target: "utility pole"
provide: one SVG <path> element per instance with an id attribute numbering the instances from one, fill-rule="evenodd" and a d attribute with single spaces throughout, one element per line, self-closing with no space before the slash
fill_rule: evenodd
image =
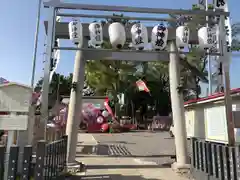
<path id="1" fill-rule="evenodd" d="M 220 62 L 222 62 L 224 78 L 224 85 L 225 83 L 224 92 L 225 108 L 227 125 L 228 139 L 228 145 L 230 146 L 234 146 L 235 144 L 235 139 L 234 128 L 235 128 L 232 110 L 232 101 L 231 94 L 230 77 L 229 73 L 230 69 L 230 56 L 231 50 L 229 46 L 229 44 L 227 44 L 227 38 L 226 40 L 227 35 L 225 27 L 225 18 L 224 16 L 220 16 L 220 47 L 222 47 L 222 51 L 223 55 L 221 56 L 220 57 Z"/>
<path id="2" fill-rule="evenodd" d="M 38 42 L 39 30 L 40 22 L 41 12 L 42 0 L 38 0 L 37 14 L 36 25 L 35 35 L 34 44 L 34 49 L 32 62 L 32 66 L 31 83 L 32 93 L 35 93 L 34 92 L 34 86 L 35 78 L 36 64 L 37 56 Z M 28 144 L 32 144 L 33 136 L 34 121 L 30 118 L 34 117 L 33 114 L 35 113 L 35 109 L 32 105 L 34 95 L 32 94 L 30 98 L 30 102 L 29 111 L 30 116 L 28 122 L 28 131 L 27 129 L 28 137 Z"/>
<path id="3" fill-rule="evenodd" d="M 235 146 L 235 137 L 234 130 L 235 126 L 233 117 L 232 106 L 231 90 L 230 85 L 229 64 L 225 63 L 223 64 L 224 76 L 225 87 L 224 90 L 225 102 L 226 118 L 228 129 L 228 145 L 231 146 Z"/>
<path id="4" fill-rule="evenodd" d="M 190 166 L 188 163 L 187 142 L 186 126 L 184 108 L 183 93 L 180 91 L 178 89 L 180 82 L 180 64 L 179 55 L 176 53 L 170 53 L 169 72 L 170 89 L 171 97 L 172 114 L 174 125 L 175 144 L 176 148 L 176 158 L 177 162 L 173 164 L 173 169 L 188 169 L 189 171 Z M 170 52 L 177 52 L 177 47 L 175 41 L 171 41 L 170 44 Z"/>
<path id="5" fill-rule="evenodd" d="M 81 115 L 82 109 L 82 92 L 84 85 L 85 62 L 84 55 L 82 50 L 77 50 L 75 58 L 74 68 L 73 75 L 72 86 L 69 105 L 67 122 L 66 131 L 66 135 L 68 135 L 67 159 L 67 164 L 75 164 L 76 149 L 76 145 L 78 136 L 78 129 L 80 122 Z M 86 42 L 81 43 L 78 44 L 78 48 L 82 48 Z"/>
<path id="6" fill-rule="evenodd" d="M 38 46 L 38 42 L 39 28 L 40 22 L 41 10 L 42 0 L 38 0 L 38 8 L 37 13 L 36 28 L 35 34 L 34 47 L 33 57 L 32 64 L 32 72 L 31 77 L 32 75 L 31 80 L 31 87 L 34 88 L 35 75 L 36 63 L 37 50 Z"/>
<path id="7" fill-rule="evenodd" d="M 46 51 L 45 59 L 44 74 L 42 91 L 41 100 L 41 114 L 40 127 L 44 129 L 43 134 L 44 139 L 46 140 L 47 134 L 47 124 L 49 112 L 48 111 L 48 107 L 49 85 L 50 71 L 50 67 L 52 55 L 52 48 L 54 44 L 55 34 L 55 30 L 56 18 L 55 20 L 56 13 L 56 9 L 52 7 L 49 7 L 48 9 L 49 13 L 48 30 L 48 35 Z"/>

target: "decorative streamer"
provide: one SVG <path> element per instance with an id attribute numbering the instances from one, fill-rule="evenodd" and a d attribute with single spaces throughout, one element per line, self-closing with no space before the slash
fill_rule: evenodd
<path id="1" fill-rule="evenodd" d="M 53 67 L 50 73 L 50 76 L 49 83 L 51 83 L 54 72 L 55 73 L 59 63 L 60 59 L 60 50 L 58 49 L 59 50 L 54 50 L 53 55 Z M 59 47 L 60 45 L 60 39 L 56 39 L 56 41 L 55 46 Z M 61 17 L 59 16 L 56 17 L 56 22 L 61 22 Z"/>
<path id="2" fill-rule="evenodd" d="M 231 26 L 230 19 L 228 16 L 225 20 L 225 26 L 228 33 L 227 37 L 226 38 L 226 39 L 229 44 L 228 43 L 229 47 L 231 47 L 232 41 L 232 31 Z M 228 1 L 226 0 L 215 0 L 216 4 L 215 2 L 214 7 L 216 9 L 222 9 L 226 12 L 228 12 L 229 11 L 228 6 Z"/>
<path id="3" fill-rule="evenodd" d="M 150 93 L 150 91 L 146 84 L 143 80 L 139 79 L 140 80 L 136 81 L 136 85 L 139 91 L 144 91 Z"/>
<path id="4" fill-rule="evenodd" d="M 60 59 L 60 50 L 54 50 L 53 57 L 52 56 L 53 60 L 54 65 L 53 63 L 53 68 L 50 73 L 50 77 L 49 82 L 50 84 L 52 79 L 54 73 L 55 73 L 59 63 Z M 56 40 L 56 41 L 59 47 L 59 39 Z"/>
<path id="5" fill-rule="evenodd" d="M 111 108 L 109 105 L 109 100 L 110 99 L 106 98 L 104 104 L 105 107 L 110 115 L 112 116 L 113 120 L 115 120 L 115 117 Z"/>

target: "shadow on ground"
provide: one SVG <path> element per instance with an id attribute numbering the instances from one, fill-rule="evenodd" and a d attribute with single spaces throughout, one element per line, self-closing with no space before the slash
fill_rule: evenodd
<path id="1" fill-rule="evenodd" d="M 135 145 L 136 143 L 129 142 L 125 141 L 104 141 L 105 144 L 128 144 Z M 99 141 L 98 143 L 100 143 Z"/>
<path id="2" fill-rule="evenodd" d="M 156 165 L 86 165 L 86 169 L 145 169 L 149 168 L 153 169 L 154 168 L 170 168 L 172 163 L 164 163 L 166 164 Z"/>
<path id="3" fill-rule="evenodd" d="M 119 174 L 108 174 L 104 175 L 98 175 L 90 176 L 90 175 L 79 177 L 81 176 L 72 176 L 68 178 L 65 179 L 72 180 L 100 180 L 98 179 L 105 180 L 145 180 L 147 179 L 141 176 L 133 176 L 127 175 L 127 176 Z M 161 180 L 159 179 L 149 179 L 148 177 L 148 180 Z"/>
<path id="4" fill-rule="evenodd" d="M 118 144 L 110 145 L 102 144 L 99 144 L 95 145 L 78 145 L 78 147 L 82 150 L 76 152 L 76 157 L 81 157 L 85 155 L 92 155 L 91 157 L 97 156 L 97 157 L 101 156 L 106 157 L 120 157 L 139 158 L 156 158 L 169 157 L 176 156 L 173 154 L 162 154 L 144 155 L 133 155 L 128 149 L 125 145 Z"/>
<path id="5" fill-rule="evenodd" d="M 170 155 L 166 154 L 162 154 L 157 155 L 124 155 L 126 156 L 120 155 L 99 155 L 101 156 L 97 155 L 93 155 L 88 158 L 96 158 L 94 157 L 101 158 L 116 158 L 120 157 L 127 158 L 172 158 L 172 159 L 176 158 L 176 155 L 174 154 L 168 154 Z M 78 158 L 85 157 L 87 157 L 82 154 L 83 153 L 78 154 L 78 152 L 76 156 Z"/>

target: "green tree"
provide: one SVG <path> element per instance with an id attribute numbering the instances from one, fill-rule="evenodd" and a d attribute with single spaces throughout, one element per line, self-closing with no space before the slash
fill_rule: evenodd
<path id="1" fill-rule="evenodd" d="M 131 84 L 133 79 L 136 81 L 136 77 L 132 75 L 136 72 L 136 66 L 134 63 L 126 61 L 104 60 L 89 60 L 86 65 L 86 80 L 90 87 L 94 89 L 97 95 L 108 95 L 114 99 L 112 99 L 115 104 L 115 108 L 117 111 L 118 101 L 119 101 L 117 96 L 121 93 L 126 93 L 126 89 L 129 89 L 128 85 Z M 120 22 L 124 25 L 127 25 L 130 21 L 122 19 L 123 15 L 123 14 L 118 15 L 116 14 L 112 14 L 117 18 L 107 19 L 104 23 Z M 103 47 L 103 48 L 107 49 L 111 49 L 112 48 L 110 43 L 108 42 L 104 42 Z"/>
<path id="2" fill-rule="evenodd" d="M 169 94 L 168 69 L 168 65 L 161 62 L 154 62 L 148 63 L 136 62 L 116 61 L 102 60 L 100 61 L 88 61 L 87 66 L 86 75 L 88 84 L 99 94 L 106 94 L 110 93 L 114 98 L 114 101 L 117 102 L 117 94 L 122 93 L 127 94 L 128 103 L 134 104 L 134 109 L 138 108 L 138 104 L 150 104 L 157 107 L 157 111 L 162 111 L 160 110 L 164 109 L 166 115 L 170 108 Z M 144 79 L 151 90 L 151 97 L 147 96 L 144 99 L 140 96 L 146 96 L 141 93 L 137 92 L 135 82 L 139 79 Z M 110 19 L 105 23 L 120 22 L 126 25 L 132 24 L 131 22 L 121 19 L 122 15 L 116 15 L 115 13 L 116 18 Z M 199 70 L 188 63 L 186 69 L 184 64 L 182 69 L 183 73 L 188 67 L 188 71 L 193 69 L 198 72 L 197 77 L 203 75 L 197 71 Z M 111 44 L 104 42 L 104 48 L 111 49 Z M 181 57 L 182 61 L 186 64 L 185 57 Z M 141 73 L 138 72 L 140 66 L 143 68 Z M 186 75 L 193 76 L 192 75 L 185 73 L 185 77 Z M 129 42 L 125 43 L 129 45 Z"/>
<path id="3" fill-rule="evenodd" d="M 57 73 L 54 73 L 52 79 L 51 83 L 50 84 L 50 94 L 52 94 L 56 95 L 56 93 L 59 93 L 59 95 L 69 95 L 71 90 L 72 76 L 72 74 L 69 74 L 69 76 L 65 76 Z M 42 88 L 43 82 L 43 78 L 41 78 L 37 83 L 35 87 L 35 91 L 38 92 L 40 92 Z"/>
<path id="4" fill-rule="evenodd" d="M 239 51 L 240 49 L 240 41 L 239 37 L 240 33 L 240 23 L 236 23 L 232 25 L 232 51 Z"/>
<path id="5" fill-rule="evenodd" d="M 54 73 L 50 84 L 49 91 L 49 96 L 50 100 L 54 102 L 61 99 L 61 96 L 70 96 L 71 88 L 72 84 L 72 80 L 73 74 L 71 73 L 67 76 L 62 75 L 57 73 Z M 90 96 L 94 94 L 94 91 L 90 88 L 88 86 L 85 81 L 84 83 L 83 96 Z M 37 83 L 35 87 L 35 92 L 40 92 L 42 88 L 43 82 L 43 78 L 41 78 Z"/>
<path id="6" fill-rule="evenodd" d="M 117 95 L 121 93 L 125 93 L 126 92 L 127 84 L 129 84 L 134 76 L 132 75 L 136 70 L 134 65 L 130 64 L 127 62 L 122 61 L 100 60 L 96 60 L 92 61 L 88 61 L 86 65 L 86 80 L 90 87 L 94 89 L 96 93 L 96 95 L 108 95 L 114 98 L 112 99 L 115 104 L 115 109 L 117 110 L 118 103 L 118 99 Z"/>

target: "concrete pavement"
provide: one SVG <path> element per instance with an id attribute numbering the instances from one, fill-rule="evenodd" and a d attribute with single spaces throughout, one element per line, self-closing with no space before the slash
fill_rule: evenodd
<path id="1" fill-rule="evenodd" d="M 86 169 L 85 173 L 81 173 L 74 177 L 74 179 L 106 179 L 123 180 L 127 179 L 132 180 L 146 180 L 144 179 L 153 180 L 186 180 L 190 178 L 185 175 L 180 175 L 173 172 L 171 168 L 169 168 L 169 164 L 162 164 L 160 165 L 155 162 L 143 160 L 135 157 L 127 156 L 126 157 L 122 156 L 111 156 L 99 155 L 96 153 L 98 148 L 98 143 L 95 139 L 92 134 L 78 134 L 78 140 L 77 155 L 76 160 L 82 162 L 86 165 Z M 104 135 L 108 136 L 107 134 Z"/>
<path id="2" fill-rule="evenodd" d="M 109 135 L 107 134 L 93 134 L 94 137 L 102 147 L 104 146 L 108 146 L 108 149 L 112 151 L 107 154 L 113 156 L 120 155 L 125 157 L 130 156 L 137 158 L 139 158 L 144 161 L 152 161 L 160 165 L 169 164 L 173 163 L 175 161 L 169 157 L 175 156 L 175 147 L 174 138 L 171 138 L 168 132 L 159 132 L 138 131 L 134 132 L 123 133 L 117 134 L 119 133 Z M 120 154 L 119 155 L 119 151 L 124 151 L 128 155 Z M 191 151 L 191 146 L 189 141 L 189 154 Z"/>
<path id="3" fill-rule="evenodd" d="M 170 137 L 168 133 L 166 132 L 147 132 L 143 131 L 143 132 L 139 131 L 141 132 L 133 132 L 117 134 L 108 135 L 106 134 L 93 134 L 93 135 L 98 142 L 102 145 L 107 145 L 111 147 L 115 146 L 116 147 L 123 147 L 120 149 L 127 149 L 133 157 L 138 158 L 139 158 L 144 161 L 151 161 L 155 162 L 160 165 L 170 163 L 168 164 L 173 163 L 173 161 L 170 157 L 174 155 L 175 155 L 175 150 L 174 139 Z"/>

